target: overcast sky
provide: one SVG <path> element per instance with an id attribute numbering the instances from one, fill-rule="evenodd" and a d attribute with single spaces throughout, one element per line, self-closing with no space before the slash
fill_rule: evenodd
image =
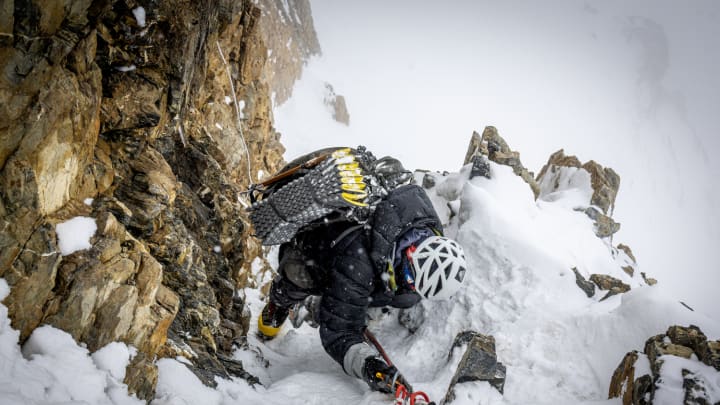
<path id="1" fill-rule="evenodd" d="M 530 170 L 538 172 L 550 154 L 561 148 L 585 161 L 592 159 L 617 171 L 622 179 L 614 218 L 623 224 L 613 243 L 628 243 L 635 252 L 642 270 L 673 287 L 679 299 L 708 313 L 717 310 L 717 288 L 720 284 L 720 216 L 716 211 L 720 201 L 716 178 L 720 171 L 717 155 L 720 148 L 720 1 L 446 1 L 350 1 L 312 0 L 314 20 L 324 55 L 309 65 L 293 99 L 276 110 L 276 121 L 288 150 L 287 158 L 329 144 L 366 145 L 379 155 L 396 155 L 410 168 L 458 171 L 472 132 L 493 124 Z M 352 121 L 348 129 L 321 117 L 313 100 L 321 99 L 324 79 L 346 98 Z"/>

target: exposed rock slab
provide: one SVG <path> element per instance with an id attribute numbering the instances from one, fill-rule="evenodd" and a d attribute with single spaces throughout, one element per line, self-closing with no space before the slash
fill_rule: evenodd
<path id="1" fill-rule="evenodd" d="M 589 281 L 579 272 L 577 268 L 572 268 L 576 278 L 576 283 L 581 290 L 589 297 L 594 296 L 595 292 L 595 285 L 593 282 Z"/>
<path id="2" fill-rule="evenodd" d="M 453 402 L 455 395 L 454 390 L 457 384 L 473 381 L 487 381 L 501 393 L 503 393 L 506 371 L 505 365 L 497 361 L 495 346 L 495 341 L 493 337 L 484 335 L 471 331 L 459 333 L 456 337 L 448 357 L 452 356 L 454 349 L 467 345 L 451 383 L 444 401 L 445 405 Z"/>
<path id="3" fill-rule="evenodd" d="M 597 285 L 599 289 L 604 290 L 609 292 L 600 300 L 606 299 L 614 295 L 625 292 L 630 291 L 631 287 L 620 280 L 611 276 L 602 274 L 593 274 L 590 276 L 590 280 Z"/>
<path id="4" fill-rule="evenodd" d="M 720 341 L 708 341 L 706 337 L 698 327 L 691 325 L 687 327 L 677 326 L 671 326 L 665 334 L 652 337 L 646 342 L 644 349 L 644 355 L 639 355 L 637 351 L 629 352 L 614 372 L 609 389 L 609 398 L 621 397 L 624 405 L 652 404 L 659 389 L 665 389 L 678 390 L 684 393 L 684 404 L 708 404 L 708 397 L 706 389 L 710 384 L 717 384 L 714 380 L 707 381 L 713 376 L 699 375 L 685 369 L 682 370 L 682 386 L 662 388 L 658 385 L 664 360 L 669 356 L 675 356 L 694 361 L 698 361 L 715 368 L 717 372 L 715 379 L 720 378 L 720 365 L 716 362 L 720 346 Z M 639 360 L 648 364 L 638 364 Z M 666 381 L 662 383 L 666 385 L 670 382 Z"/>

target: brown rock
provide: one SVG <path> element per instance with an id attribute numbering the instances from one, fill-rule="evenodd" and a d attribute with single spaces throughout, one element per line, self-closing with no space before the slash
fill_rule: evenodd
<path id="1" fill-rule="evenodd" d="M 645 272 L 641 272 L 641 275 L 646 284 L 652 286 L 658 283 L 656 279 L 647 277 Z"/>
<path id="2" fill-rule="evenodd" d="M 595 234 L 600 238 L 604 238 L 609 237 L 620 230 L 621 224 L 616 222 L 610 217 L 599 212 L 596 208 L 592 207 L 585 208 L 586 215 L 595 221 Z"/>
<path id="3" fill-rule="evenodd" d="M 456 337 L 448 357 L 452 356 L 452 353 L 456 347 L 467 344 L 467 348 L 452 379 L 443 403 L 450 403 L 455 399 L 455 394 L 454 390 L 456 385 L 471 381 L 487 381 L 501 393 L 503 393 L 505 380 L 506 370 L 505 366 L 497 360 L 495 348 L 495 341 L 493 337 L 484 335 L 471 331 L 459 333 Z"/>
<path id="4" fill-rule="evenodd" d="M 588 297 L 592 297 L 595 293 L 595 284 L 585 279 L 582 275 L 577 268 L 573 267 L 572 269 L 575 275 L 576 279 L 576 283 L 580 289 L 582 289 Z"/>
<path id="5" fill-rule="evenodd" d="M 518 152 L 512 151 L 507 143 L 499 134 L 496 128 L 492 126 L 486 126 L 481 137 L 476 131 L 473 134 L 465 157 L 464 164 L 470 163 L 475 155 L 481 154 L 488 157 L 488 159 L 496 163 L 512 167 L 514 173 L 522 178 L 530 187 L 536 199 L 539 194 L 539 187 L 532 174 L 521 163 Z"/>
<path id="6" fill-rule="evenodd" d="M 0 35 L 0 79 L 0 222 L 0 275 L 13 287 L 5 302 L 23 341 L 41 322 L 60 327 L 94 350 L 115 339 L 136 346 L 140 352 L 128 368 L 129 389 L 145 399 L 152 398 L 157 373 L 151 361 L 167 347 L 188 347 L 187 335 L 195 336 L 199 351 L 192 368 L 210 384 L 215 375 L 236 375 L 252 379 L 229 355 L 234 343 L 247 333 L 250 314 L 237 290 L 253 282 L 249 264 L 263 251 L 259 242 L 251 237 L 241 191 L 263 174 L 276 172 L 283 164 L 280 136 L 273 128 L 271 92 L 293 82 L 299 69 L 282 70 L 282 66 L 301 67 L 305 59 L 286 59 L 289 65 L 268 66 L 268 49 L 260 32 L 260 13 L 252 1 L 226 2 L 159 1 L 147 8 L 147 25 L 139 28 L 130 10 L 137 3 L 113 0 L 98 3 L 61 1 L 45 7 L 18 8 L 18 2 L 0 5 L 0 32 L 13 33 L 11 37 Z M 79 214 L 96 218 L 98 229 L 90 248 L 62 258 L 58 253 L 54 225 Z M 308 42 L 296 49 L 313 49 L 314 30 L 307 0 L 288 11 L 285 29 L 264 25 L 276 44 L 299 43 L 298 34 Z M 277 85 L 268 85 L 269 72 L 279 72 Z M 234 103 L 226 104 L 225 98 L 238 99 L 239 118 Z M 91 208 L 81 202 L 87 197 L 95 198 Z M 285 10 L 280 3 L 266 1 L 274 7 Z"/>
<path id="7" fill-rule="evenodd" d="M 612 213 L 614 206 L 615 200 L 620 184 L 620 177 L 610 168 L 605 168 L 592 160 L 583 164 L 574 156 L 566 156 L 562 149 L 551 155 L 546 165 L 542 168 L 537 177 L 537 182 L 542 183 L 543 178 L 554 173 L 556 167 L 566 167 L 581 168 L 585 170 L 590 174 L 593 193 L 590 204 L 596 206 L 602 210 L 604 214 Z"/>
<path id="8" fill-rule="evenodd" d="M 668 356 L 675 356 L 693 360 L 694 354 L 707 365 L 702 353 L 707 353 L 706 349 L 711 342 L 707 342 L 706 337 L 698 327 L 692 325 L 685 327 L 675 325 L 669 328 L 666 334 L 654 336 L 647 340 L 644 350 L 650 364 L 651 374 L 637 377 L 635 365 L 639 356 L 636 351 L 628 353 L 614 372 L 609 389 L 609 399 L 622 396 L 624 404 L 643 405 L 652 404 L 657 390 L 675 390 L 684 392 L 684 403 L 690 404 L 703 403 L 708 403 L 705 388 L 708 383 L 706 374 L 697 375 L 687 370 L 682 371 L 683 381 L 681 386 L 672 386 L 673 381 L 663 381 L 662 385 L 654 385 L 661 379 L 660 372 L 663 361 Z M 716 370 L 720 372 L 720 368 L 716 366 Z M 715 342 L 720 346 L 720 342 Z"/>
<path id="9" fill-rule="evenodd" d="M 323 102 L 329 108 L 334 120 L 348 126 L 350 122 L 350 116 L 348 112 L 344 97 L 335 93 L 333 86 L 328 83 L 325 83 L 325 94 Z"/>
<path id="10" fill-rule="evenodd" d="M 631 289 L 630 286 L 617 279 L 613 277 L 608 275 L 596 274 L 592 274 L 589 279 L 596 284 L 601 290 L 611 290 L 615 289 L 623 293 L 628 291 Z"/>
<path id="11" fill-rule="evenodd" d="M 635 390 L 634 384 L 635 380 L 635 369 L 634 365 L 638 358 L 637 350 L 627 353 L 614 372 L 610 383 L 608 399 L 615 398 L 622 396 L 623 405 L 628 405 L 633 404 L 633 394 Z"/>
<path id="12" fill-rule="evenodd" d="M 131 360 L 126 369 L 126 373 L 124 383 L 128 385 L 128 394 L 134 394 L 139 398 L 148 401 L 153 400 L 158 377 L 158 371 L 157 367 L 154 363 L 152 357 L 144 353 L 140 352 Z"/>
<path id="13" fill-rule="evenodd" d="M 629 246 L 623 244 L 619 244 L 617 247 L 617 249 L 621 250 L 627 254 L 634 263 L 637 263 L 637 261 L 632 251 Z"/>
<path id="14" fill-rule="evenodd" d="M 622 270 L 631 277 L 634 275 L 634 268 L 631 266 L 621 266 Z"/>

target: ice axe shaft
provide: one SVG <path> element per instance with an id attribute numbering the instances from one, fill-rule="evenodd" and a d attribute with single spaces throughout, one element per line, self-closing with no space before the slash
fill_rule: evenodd
<path id="1" fill-rule="evenodd" d="M 409 392 L 404 385 L 400 384 L 399 385 L 395 393 L 396 400 L 396 404 L 405 405 L 403 404 L 416 405 L 426 404 L 429 405 L 435 405 L 435 403 L 430 401 L 427 395 L 423 391 Z M 366 328 L 364 332 L 365 337 L 378 351 L 386 362 L 388 366 L 394 366 L 388 355 L 374 335 Z"/>
<path id="2" fill-rule="evenodd" d="M 364 332 L 365 338 L 372 343 L 384 359 L 388 366 L 394 366 L 393 362 L 392 362 L 387 354 L 374 335 L 366 328 Z"/>

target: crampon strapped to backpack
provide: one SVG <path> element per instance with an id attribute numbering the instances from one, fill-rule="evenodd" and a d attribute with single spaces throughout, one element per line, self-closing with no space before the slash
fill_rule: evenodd
<path id="1" fill-rule="evenodd" d="M 302 229 L 315 222 L 333 214 L 344 220 L 349 220 L 361 223 L 366 222 L 373 210 L 374 206 L 388 192 L 386 178 L 375 174 L 374 167 L 377 160 L 363 145 L 356 148 L 328 148 L 302 157 L 290 163 L 276 176 L 259 184 L 252 185 L 249 190 L 251 202 L 250 217 L 255 229 L 255 235 L 262 240 L 262 245 L 272 245 L 281 244 L 290 240 Z"/>

